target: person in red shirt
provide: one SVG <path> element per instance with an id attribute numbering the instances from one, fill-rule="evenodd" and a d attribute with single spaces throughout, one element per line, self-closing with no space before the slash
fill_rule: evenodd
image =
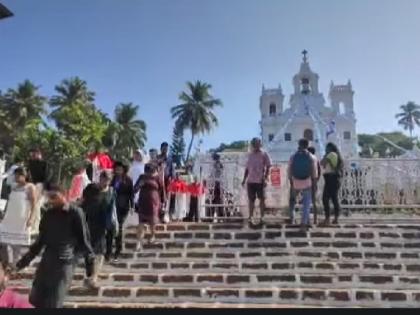
<path id="1" fill-rule="evenodd" d="M 189 185 L 188 186 L 188 191 L 190 195 L 190 201 L 189 212 L 187 217 L 187 221 L 191 222 L 196 221 L 194 222 L 199 222 L 200 216 L 200 204 L 199 199 L 204 193 L 204 187 L 199 181 L 197 177 L 194 177 L 194 182 Z"/>
<path id="2" fill-rule="evenodd" d="M 27 299 L 22 296 L 11 289 L 11 288 L 6 287 L 12 270 L 4 260 L 0 260 L 0 308 L 33 308 L 33 306 L 29 303 Z"/>

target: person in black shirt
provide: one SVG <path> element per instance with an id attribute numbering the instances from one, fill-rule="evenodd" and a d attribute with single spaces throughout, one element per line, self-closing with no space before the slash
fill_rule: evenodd
<path id="1" fill-rule="evenodd" d="M 114 166 L 114 178 L 112 179 L 111 186 L 114 190 L 116 194 L 116 206 L 118 221 L 118 227 L 119 229 L 115 239 L 116 243 L 116 248 L 114 256 L 114 260 L 117 261 L 122 249 L 123 226 L 126 219 L 130 211 L 134 211 L 134 193 L 133 182 L 131 178 L 127 175 L 128 171 L 128 166 L 121 162 L 116 162 Z M 113 238 L 109 233 L 107 236 L 107 249 L 106 253 L 105 258 L 108 262 L 112 253 L 112 248 Z"/>
<path id="2" fill-rule="evenodd" d="M 51 185 L 48 189 L 48 199 L 50 208 L 41 219 L 39 234 L 36 240 L 30 247 L 28 252 L 17 262 L 15 267 L 18 271 L 28 266 L 35 257 L 44 249 L 40 263 L 36 271 L 29 299 L 31 304 L 38 308 L 61 308 L 72 280 L 74 270 L 79 254 L 83 254 L 85 258 L 86 276 L 90 280 L 94 270 L 94 262 L 95 256 L 91 248 L 87 226 L 83 213 L 81 209 L 67 203 L 64 192 L 59 186 Z"/>
<path id="3" fill-rule="evenodd" d="M 40 222 L 42 209 L 45 202 L 44 193 L 45 186 L 48 181 L 48 171 L 47 162 L 42 159 L 41 151 L 37 148 L 33 148 L 30 152 L 30 158 L 27 163 L 27 167 L 29 175 L 29 181 L 35 185 L 36 189 L 35 202 L 34 229 L 36 230 L 38 227 Z"/>
<path id="4" fill-rule="evenodd" d="M 42 155 L 39 149 L 35 148 L 30 151 L 30 158 L 28 161 L 28 167 L 30 179 L 32 183 L 36 185 L 39 184 L 43 184 L 47 182 L 48 177 L 47 162 L 42 159 Z"/>
<path id="5" fill-rule="evenodd" d="M 112 216 L 115 206 L 115 193 L 110 185 L 111 179 L 110 175 L 104 170 L 100 175 L 100 184 L 92 183 L 87 186 L 83 192 L 83 200 L 81 206 L 85 213 L 91 242 L 92 248 L 96 256 L 95 267 L 95 271 L 92 279 L 92 283 L 95 284 L 97 280 L 99 271 L 102 267 L 106 248 L 106 236 L 108 230 L 111 234 L 115 228 L 112 221 Z"/>
<path id="6" fill-rule="evenodd" d="M 169 184 L 174 176 L 173 161 L 172 156 L 169 155 L 169 145 L 166 141 L 161 144 L 161 152 L 157 157 L 158 162 L 162 169 L 164 177 L 164 181 L 165 191 L 167 194 L 168 190 Z"/>

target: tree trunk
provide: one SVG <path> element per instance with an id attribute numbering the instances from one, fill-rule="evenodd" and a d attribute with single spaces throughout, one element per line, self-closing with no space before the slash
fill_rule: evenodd
<path id="1" fill-rule="evenodd" d="M 192 147 L 195 135 L 196 134 L 192 133 L 191 141 L 190 142 L 187 153 L 186 160 L 187 161 L 189 160 L 190 154 Z"/>

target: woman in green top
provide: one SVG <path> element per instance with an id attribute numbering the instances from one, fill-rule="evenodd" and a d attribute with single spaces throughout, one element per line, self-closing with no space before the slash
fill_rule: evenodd
<path id="1" fill-rule="evenodd" d="M 324 224 L 329 226 L 330 222 L 330 206 L 329 202 L 332 200 L 334 207 L 334 212 L 335 218 L 332 224 L 337 224 L 340 211 L 340 207 L 338 198 L 338 194 L 340 186 L 340 181 L 343 165 L 343 161 L 339 151 L 336 145 L 332 143 L 328 143 L 326 147 L 326 153 L 321 162 L 324 169 L 324 184 L 323 199 L 323 203 L 325 214 L 325 219 Z"/>

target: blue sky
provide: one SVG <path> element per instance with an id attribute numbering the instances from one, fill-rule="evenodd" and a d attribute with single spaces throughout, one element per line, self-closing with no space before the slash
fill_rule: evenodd
<path id="1" fill-rule="evenodd" d="M 410 100 L 420 103 L 420 18 L 420 0 L 358 0 L 346 1 L 324 0 L 61 0 L 0 0 L 15 13 L 15 17 L 0 22 L 1 53 L 0 91 L 13 86 L 27 78 L 41 86 L 42 93 L 51 96 L 55 85 L 65 78 L 77 75 L 88 82 L 89 87 L 97 93 L 97 104 L 109 114 L 119 102 L 133 102 L 140 105 L 140 115 L 148 124 L 148 148 L 158 146 L 162 140 L 171 140 L 173 123 L 169 113 L 170 107 L 178 104 L 178 94 L 184 87 L 186 81 L 199 79 L 213 84 L 213 94 L 224 101 L 224 108 L 217 111 L 220 118 L 220 126 L 211 134 L 203 137 L 203 148 L 216 147 L 219 143 L 251 138 L 259 133 L 259 99 L 262 83 L 267 87 L 276 87 L 281 82 L 285 94 L 289 96 L 292 91 L 291 77 L 298 71 L 301 58 L 300 52 L 305 48 L 309 51 L 310 66 L 320 75 L 320 88 L 326 100 L 331 79 L 338 85 L 351 78 L 355 92 L 355 109 L 358 121 L 357 132 L 379 132 L 399 129 L 394 118 L 399 105 Z"/>

